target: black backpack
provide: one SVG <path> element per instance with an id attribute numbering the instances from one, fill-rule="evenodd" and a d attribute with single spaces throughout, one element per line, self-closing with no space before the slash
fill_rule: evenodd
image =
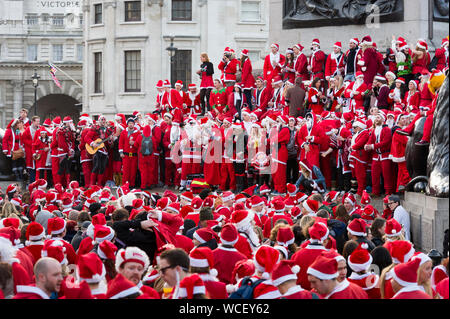
<path id="1" fill-rule="evenodd" d="M 143 136 L 141 146 L 141 152 L 143 156 L 147 156 L 153 154 L 153 145 L 152 138 L 151 136 L 147 137 Z"/>
<path id="2" fill-rule="evenodd" d="M 255 288 L 261 283 L 266 280 L 264 279 L 260 279 L 254 282 L 252 281 L 250 276 L 248 276 L 242 279 L 242 281 L 241 286 L 234 292 L 230 295 L 228 299 L 253 299 L 254 297 L 253 293 Z"/>

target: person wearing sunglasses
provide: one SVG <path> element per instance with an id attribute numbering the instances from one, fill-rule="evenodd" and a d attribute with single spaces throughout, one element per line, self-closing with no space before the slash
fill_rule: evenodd
<path id="1" fill-rule="evenodd" d="M 410 239 L 410 216 L 408 212 L 401 206 L 400 201 L 400 197 L 397 195 L 392 195 L 388 197 L 387 207 L 392 211 L 392 214 L 393 218 L 397 220 L 403 227 L 405 234 L 405 239 L 409 241 Z"/>
<path id="2" fill-rule="evenodd" d="M 160 274 L 167 286 L 172 287 L 172 293 L 167 297 L 170 299 L 177 299 L 179 287 L 179 285 L 182 279 L 190 275 L 189 272 L 190 261 L 189 256 L 183 249 L 177 248 L 164 251 L 159 257 L 158 266 Z"/>

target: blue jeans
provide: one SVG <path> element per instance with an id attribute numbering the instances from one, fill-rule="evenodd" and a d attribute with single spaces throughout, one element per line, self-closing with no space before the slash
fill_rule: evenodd
<path id="1" fill-rule="evenodd" d="M 317 183 L 323 190 L 323 192 L 327 192 L 325 179 L 324 177 L 320 170 L 317 166 L 313 166 L 313 170 L 312 168 L 313 173 L 316 177 L 316 179 L 309 178 L 311 179 L 308 180 L 311 180 Z M 300 174 L 300 176 L 297 181 L 295 185 L 297 186 L 297 190 L 299 187 L 306 179 L 303 174 Z"/>
<path id="2" fill-rule="evenodd" d="M 345 74 L 344 81 L 344 82 L 347 81 L 351 81 L 351 82 L 355 81 L 356 78 L 354 73 L 350 73 L 346 75 Z"/>

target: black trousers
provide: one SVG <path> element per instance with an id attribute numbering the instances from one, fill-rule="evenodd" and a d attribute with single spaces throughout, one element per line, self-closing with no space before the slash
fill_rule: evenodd
<path id="1" fill-rule="evenodd" d="M 246 98 L 247 103 L 251 111 L 253 111 L 252 96 L 252 90 L 250 89 L 244 89 L 243 92 Z"/>
<path id="2" fill-rule="evenodd" d="M 207 111 L 205 110 L 210 111 L 211 109 L 211 107 L 209 103 L 210 98 L 210 94 L 212 90 L 211 88 L 204 88 L 200 90 L 200 99 L 201 103 L 202 113 L 204 113 Z M 206 103 L 205 100 L 205 96 L 206 98 Z"/>
<path id="3" fill-rule="evenodd" d="M 293 183 L 295 184 L 298 179 L 299 169 L 298 162 L 296 158 L 290 158 L 292 159 L 288 159 L 286 167 L 287 171 L 286 172 L 286 181 L 289 183 Z"/>
<path id="4" fill-rule="evenodd" d="M 351 173 L 349 173 L 343 174 L 341 168 L 337 168 L 336 171 L 336 184 L 337 190 L 341 191 L 344 190 L 345 192 L 349 192 L 351 188 Z"/>
<path id="5" fill-rule="evenodd" d="M 94 155 L 93 160 L 93 164 L 92 173 L 98 174 L 100 175 L 104 173 L 106 169 L 106 167 L 108 163 L 108 156 L 102 153 L 98 152 Z"/>

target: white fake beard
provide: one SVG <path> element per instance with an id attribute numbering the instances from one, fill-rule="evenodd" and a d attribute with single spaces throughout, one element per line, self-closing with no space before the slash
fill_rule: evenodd
<path id="1" fill-rule="evenodd" d="M 307 129 L 310 130 L 312 128 L 313 124 L 313 120 L 310 118 L 306 121 Z"/>
<path id="2" fill-rule="evenodd" d="M 260 242 L 259 238 L 253 229 L 253 225 L 250 223 L 246 225 L 239 229 L 241 232 L 245 232 L 246 233 L 253 244 L 250 244 L 251 247 L 253 251 L 257 249 L 259 247 L 260 243 Z M 256 246 L 252 245 L 255 244 Z"/>
<path id="3" fill-rule="evenodd" d="M 387 119 L 386 121 L 386 125 L 387 124 L 389 128 L 392 128 L 393 127 L 395 122 L 394 121 L 393 119 Z"/>
<path id="4" fill-rule="evenodd" d="M 361 86 L 364 81 L 363 79 L 359 78 L 357 80 L 356 78 L 355 84 L 353 88 L 353 90 L 355 90 Z"/>

